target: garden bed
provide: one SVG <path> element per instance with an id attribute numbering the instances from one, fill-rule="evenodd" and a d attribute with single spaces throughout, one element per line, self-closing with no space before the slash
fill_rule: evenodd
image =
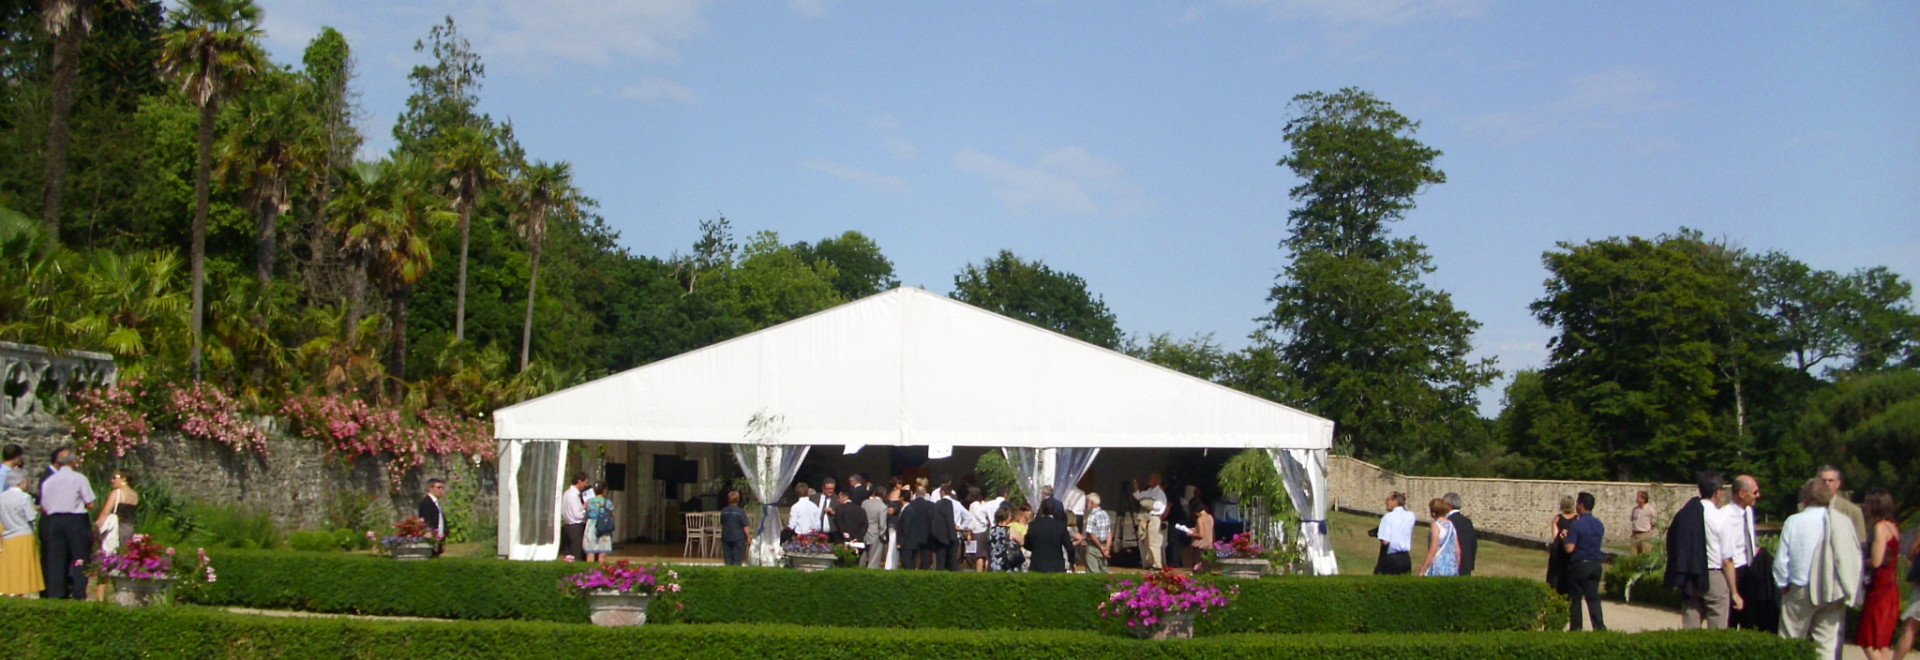
<path id="1" fill-rule="evenodd" d="M 9 620 L 8 649 L 21 657 L 100 658 L 136 657 L 265 660 L 280 658 L 467 658 L 482 648 L 489 657 L 538 658 L 666 657 L 749 658 L 948 657 L 1323 658 L 1439 660 L 1499 657 L 1580 660 L 1659 658 L 1683 660 L 1735 657 L 1757 660 L 1798 660 L 1812 655 L 1810 643 L 1743 631 L 1674 631 L 1634 634 L 1535 632 L 1495 632 L 1479 634 L 1396 634 L 1222 635 L 1187 641 L 1152 642 L 1074 630 L 1027 631 L 917 630 L 780 625 L 702 624 L 613 629 L 542 622 L 395 622 L 253 616 L 187 606 L 132 610 L 96 603 L 0 600 L 0 619 Z"/>
<path id="2" fill-rule="evenodd" d="M 1094 606 L 1106 598 L 1107 576 L 850 570 L 803 573 L 782 569 L 679 566 L 685 609 L 669 618 L 694 623 L 820 624 L 821 612 L 835 612 L 834 625 L 898 628 L 1117 630 L 1118 621 L 1100 618 Z M 567 563 L 442 558 L 426 562 L 398 562 L 379 557 L 285 551 L 224 551 L 213 554 L 221 579 L 189 597 L 196 604 L 264 609 L 476 620 L 506 619 L 586 622 L 586 604 L 562 592 L 561 579 L 583 567 Z M 1468 632 L 1541 629 L 1560 625 L 1566 617 L 1565 602 L 1539 582 L 1500 578 L 1445 579 L 1363 576 L 1300 577 L 1241 580 L 1237 603 L 1200 624 L 1201 635 L 1228 633 Z M 856 617 L 847 603 L 861 603 Z"/>

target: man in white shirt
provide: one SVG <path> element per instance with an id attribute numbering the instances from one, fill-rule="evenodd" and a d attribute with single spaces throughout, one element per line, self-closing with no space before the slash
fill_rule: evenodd
<path id="1" fill-rule="evenodd" d="M 1138 481 L 1133 482 L 1134 491 L 1133 498 L 1140 501 L 1143 507 L 1147 508 L 1146 517 L 1141 524 L 1142 528 L 1141 540 L 1142 568 L 1148 570 L 1154 570 L 1165 566 L 1164 561 L 1166 523 L 1165 518 L 1168 511 L 1168 498 L 1161 486 L 1162 480 L 1160 473 L 1149 474 L 1147 488 L 1141 491 Z"/>
<path id="2" fill-rule="evenodd" d="M 560 553 L 563 558 L 570 557 L 577 561 L 585 561 L 584 541 L 586 510 L 584 491 L 589 483 L 585 473 L 575 473 L 569 487 L 563 492 L 561 518 L 562 523 Z"/>
<path id="3" fill-rule="evenodd" d="M 1410 574 L 1412 570 L 1410 553 L 1413 530 L 1417 522 L 1414 514 L 1405 508 L 1406 495 L 1395 490 L 1386 497 L 1385 504 L 1390 510 L 1382 518 L 1376 534 L 1381 546 L 1374 573 L 1378 575 L 1399 575 Z"/>
<path id="4" fill-rule="evenodd" d="M 1718 543 L 1720 555 L 1716 560 L 1731 601 L 1731 609 L 1709 625 L 1716 628 L 1726 629 L 1731 611 L 1744 610 L 1744 601 L 1738 590 L 1738 572 L 1747 566 L 1754 554 L 1754 537 L 1751 515 L 1751 508 L 1760 495 L 1758 481 L 1750 475 L 1741 475 L 1734 480 L 1731 501 L 1720 509 L 1720 539 Z"/>
<path id="5" fill-rule="evenodd" d="M 1826 482 L 1816 478 L 1802 486 L 1800 498 L 1801 511 L 1787 518 L 1783 524 L 1772 573 L 1775 585 L 1782 589 L 1779 635 L 1789 639 L 1813 639 L 1820 658 L 1836 658 L 1840 648 L 1841 630 L 1849 607 L 1857 598 L 1862 563 L 1858 552 L 1853 551 L 1858 545 L 1853 527 L 1845 517 L 1830 511 L 1829 506 L 1835 496 Z"/>
<path id="6" fill-rule="evenodd" d="M 796 535 L 810 534 L 822 531 L 821 524 L 823 508 L 812 499 L 813 491 L 807 483 L 801 482 L 796 485 L 797 502 L 790 508 L 788 528 Z"/>
<path id="7" fill-rule="evenodd" d="M 1712 629 L 1726 629 L 1730 613 L 1732 590 L 1727 579 L 1722 574 L 1724 551 L 1722 546 L 1723 508 L 1728 499 L 1728 491 L 1723 484 L 1711 500 L 1702 502 L 1705 546 L 1705 562 L 1708 572 L 1706 580 L 1707 591 L 1699 598 L 1697 607 L 1683 607 L 1683 628 L 1694 628 L 1702 626 Z"/>

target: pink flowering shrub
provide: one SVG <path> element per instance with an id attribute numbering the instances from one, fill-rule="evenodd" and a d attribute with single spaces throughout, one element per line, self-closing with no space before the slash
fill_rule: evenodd
<path id="1" fill-rule="evenodd" d="M 140 386 L 136 381 L 130 380 L 121 387 L 100 387 L 81 390 L 72 395 L 72 406 L 68 414 L 77 443 L 77 449 L 84 458 L 98 451 L 111 451 L 115 457 L 124 456 L 127 451 L 148 444 L 151 427 L 146 414 L 141 410 L 136 392 Z"/>
<path id="2" fill-rule="evenodd" d="M 463 454 L 490 461 L 497 453 L 490 422 L 483 417 L 471 419 L 433 410 L 421 411 L 410 423 L 398 408 L 371 405 L 360 399 L 331 394 L 298 396 L 288 399 L 280 409 L 299 436 L 320 443 L 335 455 L 348 458 L 385 455 L 391 457 L 386 468 L 390 484 L 398 488 L 407 472 L 424 464 L 428 455 Z"/>
<path id="3" fill-rule="evenodd" d="M 615 591 L 654 596 L 660 598 L 679 593 L 681 589 L 678 573 L 663 566 L 634 564 L 627 560 L 620 560 L 613 563 L 601 563 L 588 570 L 570 575 L 562 580 L 562 590 L 578 595 L 599 591 Z"/>
<path id="4" fill-rule="evenodd" d="M 1183 612 L 1193 612 L 1198 616 L 1203 616 L 1213 610 L 1226 607 L 1238 594 L 1238 585 L 1223 590 L 1218 587 L 1175 572 L 1171 569 L 1164 568 L 1159 571 L 1146 574 L 1145 579 L 1137 583 L 1129 579 L 1109 584 L 1110 594 L 1108 600 L 1098 605 L 1101 617 L 1125 617 L 1130 629 L 1143 633 L 1170 615 Z"/>
<path id="5" fill-rule="evenodd" d="M 94 565 L 88 571 L 97 577 L 113 576 L 140 579 L 185 579 L 199 576 L 207 583 L 216 582 L 216 575 L 204 548 L 198 550 L 198 564 L 190 568 L 175 562 L 175 548 L 160 545 L 147 535 L 136 534 L 131 536 L 119 552 L 100 552 L 95 555 Z"/>
<path id="6" fill-rule="evenodd" d="M 177 417 L 179 430 L 184 435 L 217 443 L 239 452 L 250 451 L 264 455 L 266 448 L 266 433 L 241 411 L 239 402 L 218 388 L 204 383 L 194 383 L 173 389 L 169 401 L 168 412 Z"/>

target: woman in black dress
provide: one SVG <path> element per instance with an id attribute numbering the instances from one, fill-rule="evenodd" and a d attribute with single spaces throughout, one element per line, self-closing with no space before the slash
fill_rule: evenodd
<path id="1" fill-rule="evenodd" d="M 1563 594 L 1569 593 L 1569 587 L 1563 579 L 1567 570 L 1569 555 L 1564 551 L 1566 537 L 1572 523 L 1577 517 L 1575 506 L 1575 497 L 1565 495 L 1560 502 L 1560 513 L 1552 519 L 1548 543 L 1549 549 L 1549 557 L 1546 581 L 1549 586 Z"/>
<path id="2" fill-rule="evenodd" d="M 1031 522 L 1023 545 L 1031 554 L 1030 564 L 1032 572 L 1047 573 L 1064 573 L 1071 564 L 1073 536 L 1065 521 L 1064 507 L 1058 500 L 1048 499 L 1043 502 L 1040 515 Z"/>

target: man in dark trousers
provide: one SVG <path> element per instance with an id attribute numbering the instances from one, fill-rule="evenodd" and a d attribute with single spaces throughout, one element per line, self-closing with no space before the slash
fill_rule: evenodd
<path id="1" fill-rule="evenodd" d="M 40 504 L 47 514 L 41 519 L 39 532 L 45 587 L 43 597 L 51 599 L 69 598 L 86 599 L 87 577 L 84 564 L 92 557 L 93 543 L 88 512 L 95 502 L 95 495 L 86 477 L 73 470 L 78 461 L 71 450 L 63 449 L 56 452 L 56 471 L 41 481 Z"/>
<path id="2" fill-rule="evenodd" d="M 934 520 L 933 504 L 927 497 L 925 486 L 915 486 L 910 493 L 911 500 L 901 511 L 898 526 L 899 548 L 900 555 L 899 564 L 902 569 L 925 569 L 928 563 L 925 551 L 931 535 L 931 524 Z"/>
<path id="3" fill-rule="evenodd" d="M 859 542 L 865 538 L 868 521 L 865 511 L 858 503 L 853 502 L 850 492 L 843 491 L 838 494 L 833 509 L 833 539 L 836 543 Z"/>
<path id="4" fill-rule="evenodd" d="M 1719 566 L 1708 561 L 1708 516 L 1719 517 L 1716 500 L 1725 482 L 1719 472 L 1700 472 L 1698 479 L 1698 496 L 1687 501 L 1672 517 L 1666 535 L 1667 566 L 1662 581 L 1682 596 L 1683 628 L 1701 628 L 1712 618 L 1708 601 L 1714 582 L 1723 579 L 1718 570 Z"/>
<path id="5" fill-rule="evenodd" d="M 958 561 L 955 555 L 957 536 L 954 524 L 956 517 L 953 500 L 944 496 L 951 488 L 951 479 L 942 474 L 940 480 L 942 495 L 933 505 L 927 544 L 932 556 L 932 570 L 958 570 Z"/>
<path id="6" fill-rule="evenodd" d="M 562 558 L 572 557 L 577 561 L 585 561 L 584 538 L 586 519 L 586 505 L 584 491 L 589 483 L 586 473 L 575 473 L 569 486 L 563 493 L 561 499 L 561 519 L 562 525 L 559 552 Z"/>
<path id="7" fill-rule="evenodd" d="M 1442 496 L 1451 510 L 1447 517 L 1454 525 L 1459 547 L 1459 576 L 1472 576 L 1477 554 L 1477 534 L 1473 522 L 1462 510 L 1462 498 L 1458 493 L 1450 492 Z"/>
<path id="8" fill-rule="evenodd" d="M 434 477 L 427 482 L 426 494 L 418 505 L 417 514 L 424 522 L 426 527 L 435 532 L 436 540 L 433 555 L 438 556 L 443 553 L 446 533 L 445 520 L 440 501 L 446 491 L 446 481 Z"/>
<path id="9" fill-rule="evenodd" d="M 1567 579 L 1572 588 L 1570 595 L 1570 631 L 1582 630 L 1582 607 L 1583 601 L 1589 614 L 1593 631 L 1606 631 L 1601 605 L 1601 586 L 1604 570 L 1602 563 L 1605 558 L 1601 545 L 1604 538 L 1604 524 L 1591 514 L 1597 502 L 1591 493 L 1581 491 L 1577 496 L 1578 516 L 1570 526 L 1563 545 L 1569 556 Z"/>

